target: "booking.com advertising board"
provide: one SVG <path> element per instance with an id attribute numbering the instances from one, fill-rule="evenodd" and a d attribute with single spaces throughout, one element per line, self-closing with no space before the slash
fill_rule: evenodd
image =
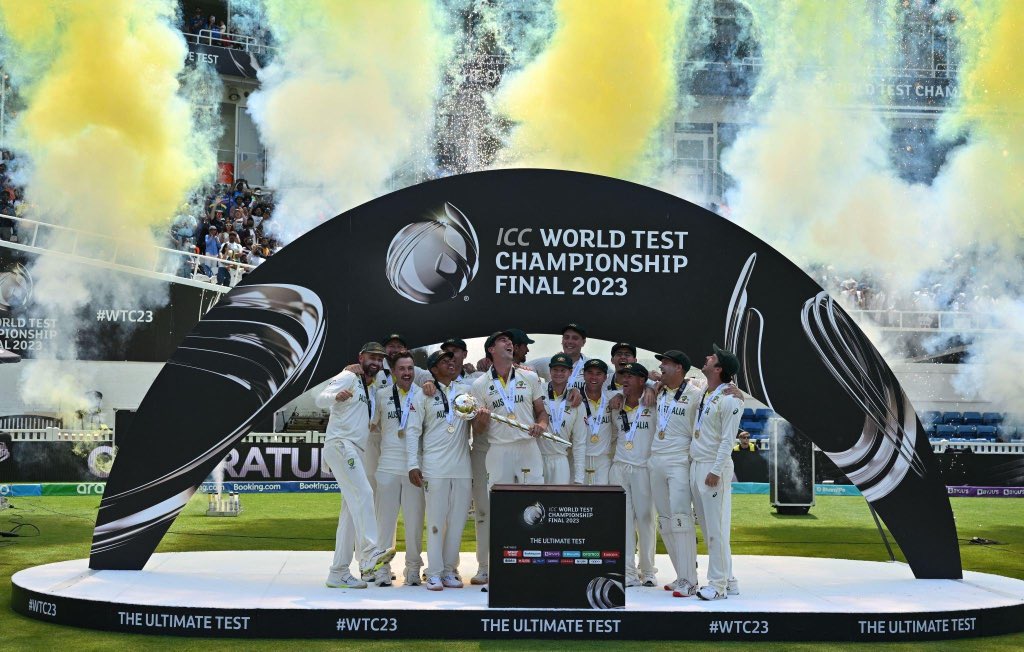
<path id="1" fill-rule="evenodd" d="M 684 200 L 646 187 L 599 176 L 552 170 L 498 170 L 451 177 L 411 187 L 366 203 L 315 228 L 255 270 L 206 314 L 172 355 L 141 404 L 111 472 L 97 520 L 90 567 L 140 569 L 196 489 L 237 441 L 275 410 L 352 363 L 362 343 L 400 330 L 414 347 L 456 337 L 480 337 L 514 325 L 530 333 L 559 333 L 566 322 L 582 323 L 593 338 L 634 343 L 648 350 L 680 349 L 700 363 L 716 343 L 735 352 L 741 361 L 738 386 L 773 409 L 819 446 L 877 509 L 918 577 L 960 578 L 961 566 L 951 509 L 927 438 L 903 389 L 875 348 L 844 311 L 815 282 L 773 248 L 731 222 Z"/>

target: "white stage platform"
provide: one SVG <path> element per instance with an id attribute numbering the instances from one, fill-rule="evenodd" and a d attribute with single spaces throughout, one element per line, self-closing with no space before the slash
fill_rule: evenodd
<path id="1" fill-rule="evenodd" d="M 14 610 L 40 620 L 106 630 L 197 636 L 262 637 L 529 638 L 664 638 L 768 640 L 904 640 L 970 637 L 1024 630 L 1024 581 L 968 571 L 963 580 L 917 580 L 904 564 L 792 557 L 734 557 L 734 569 L 742 594 L 714 602 L 675 598 L 661 588 L 627 588 L 625 610 L 580 610 L 488 609 L 486 592 L 472 586 L 435 592 L 402 583 L 403 554 L 391 564 L 399 579 L 394 586 L 354 590 L 328 589 L 324 585 L 331 552 L 263 551 L 156 553 L 142 571 L 90 571 L 84 558 L 26 569 L 12 576 Z M 659 583 L 670 581 L 671 565 L 666 555 L 658 555 Z M 466 580 L 476 569 L 475 555 L 463 552 L 461 569 Z"/>

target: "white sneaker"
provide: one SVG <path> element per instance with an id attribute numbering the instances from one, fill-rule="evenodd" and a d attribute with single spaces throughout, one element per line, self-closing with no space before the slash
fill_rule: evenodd
<path id="1" fill-rule="evenodd" d="M 439 591 L 443 590 L 444 586 L 441 579 L 438 575 L 433 575 L 428 578 L 426 582 L 426 586 L 427 590 L 435 591 Z"/>
<path id="2" fill-rule="evenodd" d="M 390 568 L 386 566 L 378 570 L 374 575 L 374 583 L 378 586 L 383 587 L 392 585 L 392 574 Z"/>
<path id="3" fill-rule="evenodd" d="M 655 587 L 657 583 L 655 574 L 650 572 L 646 572 L 641 575 L 642 586 L 647 587 Z"/>
<path id="4" fill-rule="evenodd" d="M 367 588 L 367 583 L 356 578 L 348 571 L 342 572 L 330 572 L 325 583 L 328 588 L 338 588 L 361 589 Z"/>
<path id="5" fill-rule="evenodd" d="M 374 572 L 361 572 L 360 577 L 363 582 L 374 582 L 376 577 Z"/>
<path id="6" fill-rule="evenodd" d="M 442 577 L 441 580 L 442 583 L 445 588 L 463 588 L 464 584 L 454 573 L 449 573 Z"/>
<path id="7" fill-rule="evenodd" d="M 378 549 L 371 554 L 365 561 L 361 562 L 360 567 L 361 573 L 375 573 L 383 567 L 394 558 L 396 551 L 395 547 L 388 549 Z"/>
<path id="8" fill-rule="evenodd" d="M 404 574 L 404 584 L 408 586 L 419 586 L 422 582 L 420 572 L 418 569 L 407 569 Z"/>
<path id="9" fill-rule="evenodd" d="M 678 585 L 681 580 L 677 579 L 670 583 L 663 586 L 664 590 L 669 591 L 675 591 Z"/>
<path id="10" fill-rule="evenodd" d="M 726 593 L 731 596 L 738 595 L 740 594 L 738 580 L 734 577 L 730 577 L 727 582 Z"/>
<path id="11" fill-rule="evenodd" d="M 703 600 L 712 600 L 727 599 L 727 595 L 719 592 L 716 588 L 710 585 L 702 587 L 696 592 L 697 597 Z"/>
<path id="12" fill-rule="evenodd" d="M 638 576 L 631 575 L 627 575 L 625 579 L 625 585 L 627 588 L 641 586 L 642 584 Z"/>
<path id="13" fill-rule="evenodd" d="M 673 597 L 682 598 L 693 596 L 697 594 L 697 588 L 685 579 L 677 580 L 677 584 L 676 588 L 673 592 Z"/>
<path id="14" fill-rule="evenodd" d="M 488 570 L 481 569 L 471 578 L 470 583 L 472 585 L 485 585 L 489 583 L 489 579 Z"/>

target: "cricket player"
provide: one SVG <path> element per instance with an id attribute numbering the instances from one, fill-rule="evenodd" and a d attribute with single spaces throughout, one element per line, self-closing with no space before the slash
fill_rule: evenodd
<path id="1" fill-rule="evenodd" d="M 489 487 L 496 483 L 525 483 L 540 484 L 544 483 L 543 460 L 535 438 L 550 427 L 544 402 L 545 392 L 539 377 L 532 371 L 514 368 L 512 336 L 506 330 L 492 334 L 485 342 L 485 351 L 492 364 L 489 373 L 473 381 L 472 392 L 480 406 L 480 422 L 474 422 L 474 437 L 478 430 L 485 432 L 489 446 L 485 462 Z M 528 427 L 528 432 L 488 418 L 493 411 Z"/>
<path id="2" fill-rule="evenodd" d="M 551 380 L 548 384 L 545 402 L 552 433 L 572 443 L 571 449 L 585 453 L 586 447 L 585 409 L 570 406 L 567 401 L 569 388 L 568 381 L 573 365 L 572 360 L 564 352 L 552 356 L 549 365 L 549 373 Z M 545 438 L 537 439 L 542 454 L 544 467 L 544 477 L 547 484 L 584 484 L 585 454 L 574 456 L 572 469 L 570 469 L 569 447 Z"/>
<path id="3" fill-rule="evenodd" d="M 742 401 L 724 392 L 739 369 L 739 359 L 732 353 L 714 345 L 712 354 L 706 357 L 702 372 L 707 379 L 707 388 L 702 397 L 698 408 L 691 447 L 690 483 L 697 519 L 700 524 L 709 553 L 708 584 L 698 589 L 697 596 L 704 600 L 726 599 L 732 575 L 730 539 L 731 515 L 731 480 L 733 472 L 731 453 L 734 437 L 738 429 L 743 407 Z M 733 579 L 733 591 L 739 592 Z"/>
<path id="4" fill-rule="evenodd" d="M 583 406 L 586 426 L 585 472 L 589 477 L 584 481 L 588 484 L 608 485 L 612 454 L 615 444 L 616 428 L 612 420 L 612 409 L 611 402 L 617 397 L 621 403 L 621 390 L 608 391 L 605 387 L 608 368 L 604 361 L 592 357 L 584 364 L 585 394 Z M 574 460 L 579 451 L 574 448 L 572 452 Z"/>
<path id="5" fill-rule="evenodd" d="M 406 446 L 408 478 L 413 485 L 422 487 L 426 501 L 427 541 L 427 590 L 438 591 L 448 588 L 462 588 L 463 584 L 457 572 L 461 539 L 472 494 L 472 475 L 469 444 L 470 424 L 456 416 L 452 403 L 458 395 L 469 392 L 470 387 L 456 380 L 461 368 L 457 367 L 452 354 L 443 350 L 432 353 L 427 364 L 438 390 L 433 397 L 419 396 L 409 419 Z"/>
<path id="6" fill-rule="evenodd" d="M 620 372 L 623 385 L 623 405 L 612 412 L 612 421 L 616 428 L 617 439 L 610 474 L 610 482 L 622 486 L 626 492 L 626 587 L 641 586 L 655 586 L 657 570 L 654 565 L 655 537 L 653 510 L 648 462 L 656 423 L 654 410 L 640 404 L 648 377 L 648 371 L 642 364 L 633 362 L 625 364 Z M 635 551 L 639 545 L 639 574 L 637 568 Z"/>
<path id="7" fill-rule="evenodd" d="M 373 493 L 363 466 L 363 456 L 369 432 L 369 421 L 375 409 L 376 394 L 369 389 L 384 360 L 384 349 L 379 343 L 369 342 L 362 347 L 358 358 L 363 373 L 356 374 L 346 370 L 331 380 L 317 398 L 315 403 L 322 409 L 331 409 L 323 450 L 323 458 L 337 481 L 342 497 L 342 504 L 336 536 L 335 554 L 326 583 L 330 588 L 366 588 L 368 583 L 352 576 L 350 568 L 354 550 L 359 549 L 360 573 L 375 573 L 394 557 L 395 549 L 378 546 L 378 535 L 373 506 Z"/>
<path id="8" fill-rule="evenodd" d="M 409 421 L 423 393 L 414 385 L 415 365 L 412 356 L 407 350 L 394 356 L 391 364 L 393 384 L 377 390 L 375 423 L 379 432 L 380 455 L 376 472 L 375 510 L 379 541 L 389 545 L 394 541 L 400 507 L 404 518 L 405 563 L 404 580 L 407 585 L 419 585 L 422 565 L 421 546 L 424 517 L 424 495 L 422 489 L 411 482 L 408 474 L 406 441 Z M 391 586 L 393 574 L 389 563 L 376 572 L 373 581 L 379 586 Z"/>
<path id="9" fill-rule="evenodd" d="M 584 355 L 582 350 L 586 343 L 587 333 L 583 327 L 576 323 L 569 323 L 562 327 L 562 353 L 566 354 L 573 363 L 568 382 L 569 387 L 578 389 L 582 391 L 583 385 L 583 366 L 588 358 Z M 526 364 L 539 375 L 547 379 L 549 367 L 548 368 L 549 358 L 537 358 Z"/>

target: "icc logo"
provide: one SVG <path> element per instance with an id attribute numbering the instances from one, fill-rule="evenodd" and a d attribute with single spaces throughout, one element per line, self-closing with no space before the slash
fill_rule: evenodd
<path id="1" fill-rule="evenodd" d="M 471 223 L 459 209 L 446 202 L 444 206 L 444 215 L 439 215 L 430 220 L 410 224 L 399 231 L 390 244 L 387 254 L 387 278 L 394 289 L 405 298 L 420 304 L 436 303 L 454 298 L 468 286 L 478 272 L 479 258 L 479 241 Z"/>
<path id="2" fill-rule="evenodd" d="M 33 290 L 33 281 L 27 270 L 19 262 L 9 271 L 0 273 L 0 313 L 26 305 L 31 297 Z"/>
<path id="3" fill-rule="evenodd" d="M 546 514 L 546 510 L 542 504 L 537 502 L 524 509 L 523 516 L 524 523 L 529 526 L 534 526 L 542 523 Z"/>

